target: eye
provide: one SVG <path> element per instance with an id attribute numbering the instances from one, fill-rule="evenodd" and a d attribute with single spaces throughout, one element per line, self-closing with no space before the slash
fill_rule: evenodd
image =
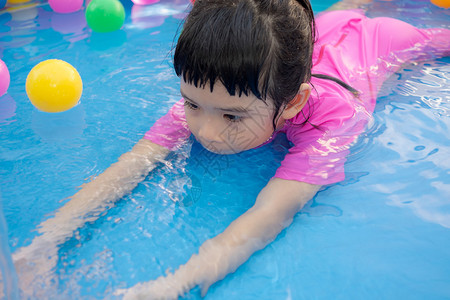
<path id="1" fill-rule="evenodd" d="M 184 106 L 192 110 L 196 110 L 199 109 L 199 106 L 195 104 L 194 104 L 191 102 L 185 100 L 184 102 Z"/>
<path id="2" fill-rule="evenodd" d="M 243 118 L 244 117 L 229 114 L 225 114 L 223 115 L 224 119 L 225 119 L 231 122 L 238 122 L 242 120 Z"/>

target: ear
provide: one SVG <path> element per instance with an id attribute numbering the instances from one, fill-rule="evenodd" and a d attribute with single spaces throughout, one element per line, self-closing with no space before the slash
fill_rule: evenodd
<path id="1" fill-rule="evenodd" d="M 281 115 L 282 118 L 286 120 L 290 119 L 296 116 L 303 108 L 306 104 L 308 100 L 311 93 L 311 88 L 309 84 L 305 83 L 303 83 L 300 87 L 299 91 L 295 97 L 289 102 L 283 111 Z"/>

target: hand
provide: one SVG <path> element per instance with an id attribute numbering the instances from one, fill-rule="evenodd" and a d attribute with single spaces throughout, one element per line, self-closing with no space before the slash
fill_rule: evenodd
<path id="1" fill-rule="evenodd" d="M 216 282 L 218 278 L 222 278 L 226 275 L 218 276 L 218 269 L 222 268 L 215 263 L 220 255 L 220 252 L 212 250 L 217 250 L 217 248 L 211 247 L 211 243 L 206 243 L 201 250 L 202 256 L 197 255 L 193 255 L 188 262 L 177 269 L 174 274 L 170 273 L 165 276 L 162 276 L 152 281 L 137 284 L 129 289 L 120 289 L 114 293 L 118 296 L 123 295 L 123 300 L 137 300 L 141 299 L 160 300 L 168 300 L 177 299 L 184 294 L 197 285 L 201 287 L 201 297 L 205 296 L 210 286 Z"/>
<path id="2" fill-rule="evenodd" d="M 32 243 L 31 245 L 21 248 L 13 254 L 14 263 L 19 281 L 19 286 L 25 298 L 45 298 L 49 295 L 51 288 L 55 286 L 56 282 L 56 277 L 53 270 L 57 263 L 58 258 L 57 253 L 58 249 L 55 247 L 50 247 L 41 245 L 41 247 L 36 247 L 37 243 Z"/>
<path id="3" fill-rule="evenodd" d="M 139 283 L 132 287 L 128 289 L 121 289 L 116 291 L 114 295 L 123 295 L 123 300 L 137 300 L 141 299 L 162 300 L 176 299 L 184 294 L 186 290 L 176 281 L 174 279 L 175 276 L 172 274 L 168 274 L 170 275 L 160 277 L 155 280 L 143 283 Z"/>

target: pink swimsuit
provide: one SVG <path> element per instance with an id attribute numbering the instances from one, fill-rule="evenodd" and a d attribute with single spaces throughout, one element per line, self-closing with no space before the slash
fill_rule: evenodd
<path id="1" fill-rule="evenodd" d="M 365 130 L 375 106 L 377 92 L 386 78 L 400 67 L 403 62 L 424 57 L 430 57 L 430 53 L 439 56 L 449 55 L 450 43 L 450 29 L 418 29 L 399 20 L 388 18 L 368 18 L 356 11 L 335 11 L 319 15 L 316 20 L 318 37 L 313 56 L 313 74 L 326 74 L 340 79 L 362 93 L 358 98 L 346 89 L 329 80 L 312 78 L 311 83 L 313 88 L 309 104 L 295 117 L 289 120 L 279 132 L 284 132 L 293 145 L 277 170 L 274 177 L 321 185 L 334 183 L 344 179 L 344 163 L 350 147 L 360 133 Z M 179 100 L 166 115 L 159 119 L 143 137 L 172 150 L 190 136 L 184 113 L 183 100 Z M 306 124 L 301 125 L 309 114 L 310 118 Z"/>

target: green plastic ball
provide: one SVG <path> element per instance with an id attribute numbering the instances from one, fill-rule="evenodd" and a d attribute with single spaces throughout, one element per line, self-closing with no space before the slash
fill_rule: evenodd
<path id="1" fill-rule="evenodd" d="M 124 22 L 125 18 L 125 11 L 123 6 L 120 1 L 116 0 L 92 0 L 89 4 L 86 10 L 86 19 L 89 26 L 93 31 L 100 32 L 111 32 L 117 30 L 121 28 Z"/>

